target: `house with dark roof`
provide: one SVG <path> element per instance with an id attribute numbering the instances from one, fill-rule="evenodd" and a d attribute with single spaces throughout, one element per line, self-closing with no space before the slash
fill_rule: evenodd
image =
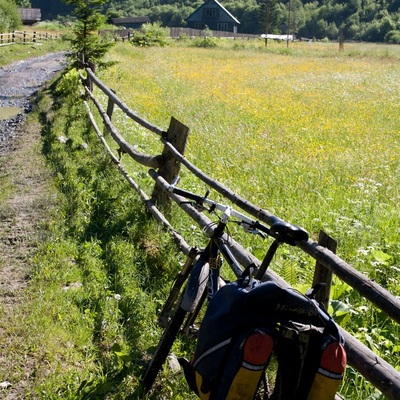
<path id="1" fill-rule="evenodd" d="M 21 19 L 23 25 L 32 25 L 41 21 L 41 9 L 39 8 L 18 8 L 18 11 L 20 15 Z"/>
<path id="2" fill-rule="evenodd" d="M 208 0 L 193 12 L 190 16 L 186 18 L 187 26 L 193 29 L 205 29 L 207 26 L 210 30 L 219 31 L 227 31 L 236 33 L 240 22 L 221 4 L 216 0 Z"/>
<path id="3" fill-rule="evenodd" d="M 118 26 L 123 27 L 129 29 L 140 29 L 143 24 L 151 22 L 149 17 L 148 16 L 145 16 L 141 17 L 132 17 L 116 18 L 112 18 L 111 20 L 112 24 Z"/>

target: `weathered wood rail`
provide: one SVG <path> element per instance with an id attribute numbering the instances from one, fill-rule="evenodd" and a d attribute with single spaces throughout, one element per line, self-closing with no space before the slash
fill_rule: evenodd
<path id="1" fill-rule="evenodd" d="M 239 33 L 223 31 L 202 30 L 189 28 L 171 27 L 169 30 L 169 37 L 176 39 L 185 36 L 190 38 L 205 37 L 208 35 L 212 35 L 212 37 L 220 38 L 241 39 L 259 39 L 262 37 L 260 35 Z M 133 34 L 135 30 L 133 29 L 109 29 L 107 30 L 100 30 L 99 33 L 101 35 L 108 35 L 112 36 L 116 40 L 129 41 Z"/>
<path id="2" fill-rule="evenodd" d="M 241 39 L 260 39 L 260 35 L 240 33 L 234 32 L 221 31 L 207 30 L 202 30 L 189 28 L 172 27 L 170 30 L 170 38 L 178 38 L 183 36 L 192 37 L 205 37 L 208 35 L 212 35 L 212 37 L 224 38 Z"/>
<path id="3" fill-rule="evenodd" d="M 23 44 L 29 44 L 58 39 L 59 39 L 61 35 L 44 32 L 40 32 L 16 31 L 11 31 L 13 32 L 0 33 L 0 45 Z"/>
<path id="4" fill-rule="evenodd" d="M 87 77 L 81 76 L 86 98 L 85 104 L 89 118 L 96 132 L 116 166 L 129 183 L 143 199 L 152 214 L 170 233 L 173 239 L 184 254 L 189 255 L 191 248 L 186 241 L 174 228 L 158 207 L 161 201 L 164 210 L 169 208 L 173 202 L 183 209 L 204 231 L 210 237 L 213 232 L 213 226 L 208 218 L 188 204 L 181 204 L 179 197 L 167 190 L 172 178 L 178 175 L 182 165 L 198 178 L 238 207 L 259 220 L 271 226 L 274 217 L 270 212 L 251 203 L 207 175 L 183 156 L 189 129 L 172 117 L 168 130 L 164 130 L 150 123 L 136 114 L 110 89 L 102 83 L 88 66 L 82 64 Z M 319 244 L 311 240 L 296 243 L 299 248 L 317 261 L 317 275 L 329 281 L 332 273 L 352 287 L 396 322 L 400 324 L 400 300 L 385 289 L 356 270 L 335 254 L 335 245 L 323 235 Z M 346 341 L 346 349 L 348 357 L 348 363 L 376 387 L 389 399 L 398 400 L 400 396 L 400 372 L 343 329 L 341 329 Z M 156 155 L 143 154 L 126 141 L 111 121 L 114 106 L 117 106 L 134 122 L 159 136 L 164 148 L 162 154 Z M 104 136 L 109 134 L 120 147 L 120 150 L 142 165 L 149 168 L 149 173 L 155 182 L 155 188 L 151 196 L 142 191 L 126 170 L 119 158 L 112 152 Z M 233 239 L 229 238 L 230 248 L 244 268 L 252 262 L 259 266 L 261 262 Z M 106 110 L 91 89 L 94 85 L 108 97 Z M 290 285 L 272 271 L 268 271 L 263 279 L 272 279 L 284 286 Z M 100 129 L 93 114 L 96 109 L 102 120 L 104 129 Z M 326 303 L 329 299 L 329 291 L 322 294 L 321 301 Z M 90 108 L 89 99 L 95 107 Z"/>

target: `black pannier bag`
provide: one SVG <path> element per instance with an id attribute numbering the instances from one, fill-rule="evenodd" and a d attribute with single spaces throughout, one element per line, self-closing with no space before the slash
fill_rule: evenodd
<path id="1" fill-rule="evenodd" d="M 189 386 L 203 400 L 249 400 L 254 399 L 262 381 L 272 353 L 274 352 L 278 363 L 274 393 L 264 395 L 263 399 L 288 400 L 330 400 L 334 398 L 342 380 L 346 364 L 346 356 L 342 337 L 333 319 L 312 300 L 293 289 L 286 289 L 273 282 L 260 282 L 245 276 L 236 281 L 223 286 L 210 301 L 200 328 L 194 357 L 190 362 L 180 358 Z"/>

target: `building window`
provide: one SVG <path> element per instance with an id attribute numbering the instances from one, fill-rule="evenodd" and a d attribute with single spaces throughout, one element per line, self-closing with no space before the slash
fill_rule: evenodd
<path id="1" fill-rule="evenodd" d="M 205 29 L 205 25 L 202 23 L 195 23 L 194 29 L 198 29 L 201 30 Z"/>
<path id="2" fill-rule="evenodd" d="M 210 18 L 214 18 L 218 16 L 218 9 L 214 8 L 206 8 L 204 11 L 204 13 L 205 17 Z"/>
<path id="3" fill-rule="evenodd" d="M 227 31 L 229 30 L 228 23 L 218 23 L 217 26 L 217 30 L 223 31 Z"/>

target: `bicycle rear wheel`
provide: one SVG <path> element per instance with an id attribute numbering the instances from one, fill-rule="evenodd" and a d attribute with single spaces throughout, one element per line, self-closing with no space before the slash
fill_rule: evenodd
<path id="1" fill-rule="evenodd" d="M 161 338 L 150 363 L 143 377 L 143 382 L 144 388 L 146 392 L 150 389 L 153 384 L 169 353 L 175 339 L 184 321 L 187 312 L 180 307 L 178 307 L 171 320 L 169 325 L 165 330 Z"/>
<path id="2" fill-rule="evenodd" d="M 208 274 L 209 268 L 209 264 L 200 259 L 196 262 L 189 276 L 188 281 L 181 299 L 177 308 L 163 334 L 156 349 L 152 359 L 143 377 L 144 391 L 150 390 L 170 351 L 177 335 L 179 332 L 187 314 L 193 312 L 196 308 L 202 297 L 207 285 Z"/>

